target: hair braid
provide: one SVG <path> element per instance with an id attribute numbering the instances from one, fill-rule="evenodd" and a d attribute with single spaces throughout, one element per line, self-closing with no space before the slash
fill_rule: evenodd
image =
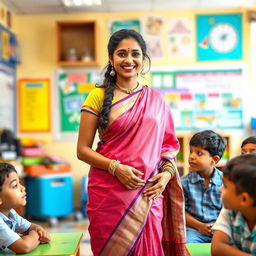
<path id="1" fill-rule="evenodd" d="M 102 110 L 100 114 L 99 121 L 99 127 L 103 129 L 104 130 L 106 129 L 109 122 L 109 115 L 110 109 L 112 102 L 114 94 L 115 83 L 115 79 L 117 78 L 111 76 L 110 73 L 110 72 L 112 68 L 111 64 L 109 64 L 105 73 L 105 79 L 104 79 L 102 87 L 105 88 L 105 98 L 104 98 Z"/>

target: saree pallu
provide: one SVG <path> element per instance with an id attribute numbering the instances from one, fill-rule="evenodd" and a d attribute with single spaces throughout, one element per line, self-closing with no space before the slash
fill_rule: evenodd
<path id="1" fill-rule="evenodd" d="M 91 245 L 94 255 L 121 255 L 145 255 L 154 256 L 170 255 L 181 256 L 185 255 L 185 231 L 183 195 L 178 173 L 169 182 L 162 196 L 153 201 L 143 196 L 142 192 L 153 183 L 147 182 L 145 186 L 134 190 L 128 190 L 121 184 L 117 178 L 111 175 L 107 171 L 91 167 L 89 174 L 88 191 L 89 198 L 87 206 L 87 211 L 89 219 L 89 231 L 91 239 Z M 179 148 L 179 144 L 175 134 L 173 122 L 169 108 L 157 91 L 145 86 L 142 90 L 136 92 L 113 104 L 110 113 L 110 124 L 98 145 L 97 152 L 111 159 L 117 159 L 123 164 L 131 166 L 144 173 L 141 178 L 147 180 L 158 172 L 159 165 L 163 159 L 173 161 Z"/>

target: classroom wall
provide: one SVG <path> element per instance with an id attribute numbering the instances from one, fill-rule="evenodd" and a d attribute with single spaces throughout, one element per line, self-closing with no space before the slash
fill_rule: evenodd
<path id="1" fill-rule="evenodd" d="M 93 13 L 71 14 L 29 15 L 17 15 L 13 21 L 13 31 L 17 36 L 20 43 L 21 63 L 17 69 L 17 78 L 50 78 L 52 87 L 56 86 L 53 80 L 53 73 L 58 67 L 56 64 L 56 48 L 57 44 L 56 39 L 55 22 L 62 20 L 97 20 L 99 27 L 100 42 L 97 46 L 99 50 L 99 59 L 100 67 L 103 68 L 107 63 L 107 53 L 106 49 L 108 37 L 107 23 L 109 19 L 140 18 L 150 14 L 166 17 L 190 17 L 193 19 L 195 14 L 204 13 L 243 13 L 244 48 L 243 49 L 244 56 L 242 62 L 249 63 L 250 68 L 250 49 L 249 45 L 250 39 L 249 22 L 247 18 L 247 9 L 233 9 L 222 11 L 218 10 L 186 11 L 179 10 L 171 11 L 144 12 L 120 13 Z M 19 137 L 28 137 L 43 140 L 45 141 L 44 147 L 47 153 L 63 157 L 72 164 L 72 169 L 74 176 L 75 200 L 75 205 L 80 207 L 80 185 L 81 177 L 88 172 L 88 165 L 80 161 L 76 157 L 76 138 L 72 141 L 56 141 L 53 132 L 45 133 L 22 133 L 18 131 Z M 152 66 L 175 65 L 203 65 L 194 59 L 180 60 L 180 61 L 169 59 L 165 48 L 164 60 L 153 61 Z M 233 154 L 238 154 L 237 148 L 239 147 L 240 139 L 238 136 L 232 144 Z M 54 103 L 56 99 L 52 93 L 51 103 L 52 117 L 52 130 L 54 126 Z M 204 62 L 206 66 L 211 63 Z M 164 34 L 166 29 L 164 25 Z"/>

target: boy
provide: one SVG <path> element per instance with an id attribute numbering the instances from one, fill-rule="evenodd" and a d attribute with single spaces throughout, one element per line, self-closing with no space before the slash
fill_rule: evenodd
<path id="1" fill-rule="evenodd" d="M 255 136 L 251 136 L 247 138 L 242 142 L 241 147 L 241 154 L 245 154 L 256 153 L 256 138 Z"/>
<path id="2" fill-rule="evenodd" d="M 228 162 L 223 171 L 224 175 L 223 180 L 223 186 L 221 189 L 221 196 L 223 200 L 224 207 L 221 212 L 213 228 L 214 232 L 212 243 L 212 255 L 243 256 L 252 255 L 256 255 L 256 178 L 256 158 L 255 154 L 246 154 L 234 158 Z"/>
<path id="3" fill-rule="evenodd" d="M 25 187 L 21 185 L 16 171 L 14 167 L 10 164 L 6 163 L 0 163 L 0 251 L 8 248 L 16 253 L 26 253 L 31 251 L 35 248 L 41 243 L 46 243 L 50 241 L 49 233 L 40 226 L 31 223 L 17 214 L 13 208 L 26 205 L 26 196 Z"/>
<path id="4" fill-rule="evenodd" d="M 220 194 L 220 188 L 222 185 L 222 172 L 218 170 L 215 166 L 221 158 L 225 150 L 226 144 L 222 137 L 213 131 L 209 130 L 204 130 L 193 135 L 190 141 L 190 148 L 189 159 L 190 171 L 188 175 L 181 177 L 185 200 L 185 210 L 187 243 L 206 243 L 211 241 L 211 235 L 212 237 L 211 229 L 213 224 L 217 218 L 222 206 L 222 202 Z"/>

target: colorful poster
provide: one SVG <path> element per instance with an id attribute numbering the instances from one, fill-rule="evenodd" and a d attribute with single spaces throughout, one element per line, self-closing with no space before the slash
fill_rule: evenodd
<path id="1" fill-rule="evenodd" d="M 50 132 L 50 83 L 49 79 L 20 79 L 18 85 L 19 111 L 19 128 L 21 132 Z"/>
<path id="2" fill-rule="evenodd" d="M 170 107 L 172 112 L 176 129 L 194 129 L 237 128 L 243 128 L 243 118 L 242 103 L 243 97 L 242 92 L 242 88 L 244 84 L 242 71 L 241 69 L 233 70 L 212 70 L 174 71 L 170 72 L 166 71 L 155 71 L 151 72 L 151 83 L 163 96 Z M 164 87 L 164 78 L 167 74 L 172 75 L 171 83 L 172 87 Z"/>
<path id="3" fill-rule="evenodd" d="M 124 19 L 122 20 L 110 20 L 109 23 L 110 35 L 111 35 L 115 32 L 122 29 L 132 29 L 140 33 L 141 33 L 141 27 L 140 20 L 138 19 L 130 19 L 126 20 Z"/>
<path id="4" fill-rule="evenodd" d="M 162 41 L 163 29 L 163 24 L 164 22 L 162 17 L 160 16 L 155 16 L 151 15 L 144 18 L 143 35 L 145 40 L 147 44 L 148 52 L 151 59 L 162 59 L 163 57 L 163 45 Z"/>
<path id="5" fill-rule="evenodd" d="M 168 51 L 170 58 L 190 58 L 194 57 L 194 43 L 193 39 L 194 37 L 192 31 L 193 33 L 193 26 L 192 21 L 188 18 L 170 18 L 167 23 L 168 29 L 167 33 Z"/>
<path id="6" fill-rule="evenodd" d="M 54 120 L 59 123 L 57 125 L 58 129 L 58 133 L 57 137 L 61 137 L 62 134 L 67 133 L 77 133 L 79 127 L 80 119 L 80 113 L 81 107 L 84 101 L 91 90 L 95 88 L 95 83 L 101 83 L 102 79 L 99 71 L 87 71 L 89 72 L 81 71 L 69 71 L 67 72 L 62 70 L 57 73 L 57 84 L 58 104 L 57 108 L 58 112 L 57 115 L 59 118 L 59 120 Z"/>

